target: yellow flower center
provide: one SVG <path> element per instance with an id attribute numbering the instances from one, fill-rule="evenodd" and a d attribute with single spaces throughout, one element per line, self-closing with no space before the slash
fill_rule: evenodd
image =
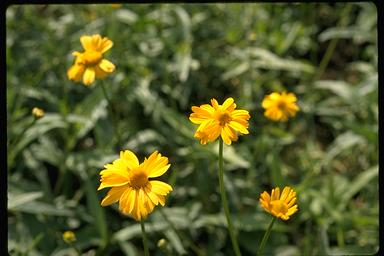
<path id="1" fill-rule="evenodd" d="M 285 111 L 287 107 L 287 104 L 285 100 L 280 99 L 277 103 L 277 106 L 280 110 Z"/>
<path id="2" fill-rule="evenodd" d="M 275 200 L 270 202 L 270 206 L 271 212 L 278 214 L 280 213 L 284 215 L 288 212 L 288 207 L 286 203 L 280 200 Z"/>
<path id="3" fill-rule="evenodd" d="M 85 51 L 81 56 L 82 60 L 83 60 L 85 65 L 95 65 L 99 63 L 102 59 L 102 57 L 103 57 L 101 53 L 96 51 Z"/>
<path id="4" fill-rule="evenodd" d="M 130 183 L 131 187 L 135 189 L 139 189 L 145 187 L 148 182 L 148 177 L 147 175 L 142 169 L 138 168 L 137 169 L 131 170 L 130 173 Z"/>
<path id="5" fill-rule="evenodd" d="M 215 114 L 215 118 L 218 122 L 219 120 L 220 126 L 224 126 L 231 121 L 231 117 L 229 113 L 227 112 L 229 111 L 224 110 L 224 111 L 219 109 L 220 110 L 217 110 Z"/>

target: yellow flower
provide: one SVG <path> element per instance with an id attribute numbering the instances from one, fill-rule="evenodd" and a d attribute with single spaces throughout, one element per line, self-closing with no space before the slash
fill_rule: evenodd
<path id="1" fill-rule="evenodd" d="M 267 110 L 264 113 L 265 117 L 275 121 L 287 121 L 289 116 L 295 116 L 299 108 L 296 103 L 297 99 L 294 93 L 288 93 L 284 92 L 280 94 L 276 92 L 273 92 L 265 97 L 262 102 L 262 107 Z"/>
<path id="2" fill-rule="evenodd" d="M 200 144 L 205 144 L 216 140 L 220 135 L 226 145 L 230 145 L 232 141 L 237 141 L 238 137 L 237 132 L 241 134 L 248 134 L 248 121 L 250 117 L 249 112 L 245 110 L 235 110 L 236 106 L 233 98 L 226 99 L 222 105 L 218 104 L 217 100 L 213 98 L 211 101 L 211 105 L 207 104 L 204 104 L 199 107 L 195 106 L 192 106 L 193 113 L 191 113 L 189 119 L 194 123 L 199 125 L 195 134 L 194 137 L 200 140 Z"/>
<path id="3" fill-rule="evenodd" d="M 261 205 L 266 211 L 275 216 L 284 220 L 288 220 L 297 210 L 298 212 L 297 204 L 295 204 L 296 200 L 296 193 L 289 186 L 285 186 L 280 196 L 280 188 L 278 187 L 272 189 L 271 196 L 265 191 L 261 194 L 259 200 Z"/>
<path id="4" fill-rule="evenodd" d="M 151 154 L 148 159 L 146 157 L 143 163 L 140 164 L 135 154 L 129 150 L 120 151 L 120 158 L 116 160 L 111 164 L 105 164 L 105 169 L 100 172 L 101 177 L 100 181 L 101 183 L 98 190 L 108 187 L 112 187 L 109 191 L 106 197 L 102 200 L 101 205 L 106 206 L 119 201 L 119 208 L 122 213 L 131 215 L 137 221 L 145 217 L 153 211 L 154 207 L 160 203 L 163 207 L 165 203 L 165 197 L 173 188 L 166 183 L 156 180 L 149 179 L 161 176 L 167 171 L 170 166 L 168 163 L 168 158 L 163 156 L 156 151 Z"/>
<path id="5" fill-rule="evenodd" d="M 82 45 L 85 50 L 84 52 L 73 52 L 72 55 L 76 57 L 74 65 L 68 69 L 67 74 L 68 78 L 78 82 L 82 80 L 83 84 L 88 86 L 92 84 L 96 78 L 104 78 L 107 74 L 112 73 L 115 69 L 115 65 L 108 60 L 103 58 L 103 54 L 107 51 L 113 46 L 113 42 L 106 37 L 102 38 L 99 34 L 96 34 L 91 36 L 82 36 L 80 39 Z"/>
<path id="6" fill-rule="evenodd" d="M 64 241 L 67 243 L 70 243 L 76 240 L 76 238 L 75 234 L 71 231 L 65 231 L 62 236 Z"/>
<path id="7" fill-rule="evenodd" d="M 112 4 L 110 5 L 114 8 L 121 8 L 122 6 L 122 4 L 116 4 L 118 3 L 114 4 Z"/>
<path id="8" fill-rule="evenodd" d="M 32 113 L 35 118 L 39 118 L 43 117 L 45 113 L 44 110 L 36 107 L 35 106 L 32 110 Z"/>

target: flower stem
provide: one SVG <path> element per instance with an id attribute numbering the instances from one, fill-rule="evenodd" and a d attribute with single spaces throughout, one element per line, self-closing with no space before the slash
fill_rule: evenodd
<path id="1" fill-rule="evenodd" d="M 115 132 L 117 140 L 117 144 L 119 147 L 119 143 L 121 142 L 121 137 L 119 132 L 117 116 L 115 115 L 117 114 L 113 106 L 112 102 L 107 93 L 104 83 L 104 81 L 103 80 L 100 84 L 105 98 L 107 100 L 109 109 L 114 127 Z"/>
<path id="2" fill-rule="evenodd" d="M 144 220 L 141 220 L 140 223 L 141 225 L 142 237 L 144 249 L 144 254 L 145 256 L 149 256 L 148 246 L 147 239 L 146 235 L 145 230 Z"/>
<path id="3" fill-rule="evenodd" d="M 263 252 L 266 242 L 267 241 L 270 234 L 275 221 L 276 221 L 277 218 L 275 217 L 273 217 L 268 227 L 268 228 L 265 233 L 259 248 L 257 254 L 259 256 L 263 255 Z"/>
<path id="4" fill-rule="evenodd" d="M 240 256 L 241 255 L 240 251 L 235 234 L 230 215 L 227 200 L 225 191 L 224 187 L 223 168 L 223 141 L 221 138 L 219 141 L 219 179 L 220 191 L 222 203 L 226 217 L 228 225 L 228 229 L 230 236 L 233 248 L 235 252 L 236 256 Z"/>

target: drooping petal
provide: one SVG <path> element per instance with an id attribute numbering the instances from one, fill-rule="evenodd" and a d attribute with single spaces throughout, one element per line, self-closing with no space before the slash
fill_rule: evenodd
<path id="1" fill-rule="evenodd" d="M 87 69 L 86 67 L 83 77 L 83 83 L 88 86 L 89 85 L 93 83 L 95 79 L 95 71 L 93 67 L 88 67 Z"/>
<path id="2" fill-rule="evenodd" d="M 99 64 L 98 66 L 104 71 L 104 72 L 109 73 L 113 72 L 115 69 L 115 65 L 113 63 L 106 59 L 102 59 Z"/>
<path id="3" fill-rule="evenodd" d="M 104 198 L 101 203 L 102 206 L 107 206 L 116 202 L 119 201 L 119 200 L 122 195 L 129 187 L 125 185 L 126 186 L 113 187 L 109 190 L 107 194 Z"/>
<path id="4" fill-rule="evenodd" d="M 79 65 L 75 64 L 68 69 L 67 74 L 68 78 L 71 80 L 78 81 L 76 82 L 81 81 L 83 74 L 85 70 L 85 66 L 83 65 Z"/>

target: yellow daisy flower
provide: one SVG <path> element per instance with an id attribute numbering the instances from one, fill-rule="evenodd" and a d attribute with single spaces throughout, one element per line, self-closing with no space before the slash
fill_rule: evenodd
<path id="1" fill-rule="evenodd" d="M 265 117 L 275 121 L 287 121 L 289 116 L 295 116 L 297 111 L 299 111 L 299 108 L 296 103 L 297 99 L 294 93 L 290 93 L 282 92 L 281 94 L 274 92 L 265 97 L 262 102 L 262 107 L 267 110 L 264 113 Z"/>
<path id="2" fill-rule="evenodd" d="M 107 74 L 112 73 L 115 69 L 115 65 L 108 60 L 103 58 L 103 54 L 107 51 L 113 46 L 113 42 L 106 37 L 102 38 L 99 34 L 96 34 L 91 36 L 82 36 L 80 39 L 82 45 L 85 50 L 84 52 L 73 52 L 72 55 L 76 57 L 74 65 L 68 69 L 67 74 L 68 78 L 77 82 L 82 81 L 84 85 L 88 86 L 92 84 L 96 78 L 104 78 Z"/>
<path id="3" fill-rule="evenodd" d="M 200 140 L 200 144 L 205 144 L 216 140 L 220 135 L 226 145 L 230 145 L 232 141 L 238 141 L 237 131 L 241 134 L 248 134 L 248 121 L 250 117 L 248 110 L 236 110 L 236 105 L 233 98 L 226 99 L 222 105 L 218 104 L 217 100 L 213 98 L 211 101 L 211 105 L 207 104 L 204 104 L 199 107 L 195 106 L 192 106 L 193 113 L 191 113 L 189 119 L 194 123 L 199 125 L 195 134 L 194 137 Z"/>
<path id="4" fill-rule="evenodd" d="M 271 196 L 265 191 L 261 194 L 259 200 L 261 205 L 266 211 L 275 216 L 284 220 L 288 220 L 294 213 L 298 211 L 297 204 L 295 204 L 296 200 L 296 193 L 289 186 L 285 186 L 280 196 L 280 188 L 278 187 L 272 189 Z"/>
<path id="5" fill-rule="evenodd" d="M 135 220 L 139 221 L 153 211 L 154 207 L 160 203 L 163 207 L 165 203 L 165 197 L 173 188 L 166 183 L 156 180 L 150 180 L 150 178 L 158 177 L 164 174 L 170 166 L 168 163 L 168 158 L 163 156 L 157 151 L 154 152 L 140 164 L 135 154 L 129 150 L 120 151 L 120 158 L 116 160 L 111 164 L 105 164 L 105 169 L 100 172 L 101 177 L 100 181 L 101 183 L 98 190 L 108 187 L 112 187 L 101 203 L 103 207 L 119 201 L 119 209 L 122 213 L 131 215 Z"/>
<path id="6" fill-rule="evenodd" d="M 44 110 L 36 107 L 35 106 L 32 110 L 32 114 L 35 118 L 39 118 L 43 117 L 45 113 Z"/>

